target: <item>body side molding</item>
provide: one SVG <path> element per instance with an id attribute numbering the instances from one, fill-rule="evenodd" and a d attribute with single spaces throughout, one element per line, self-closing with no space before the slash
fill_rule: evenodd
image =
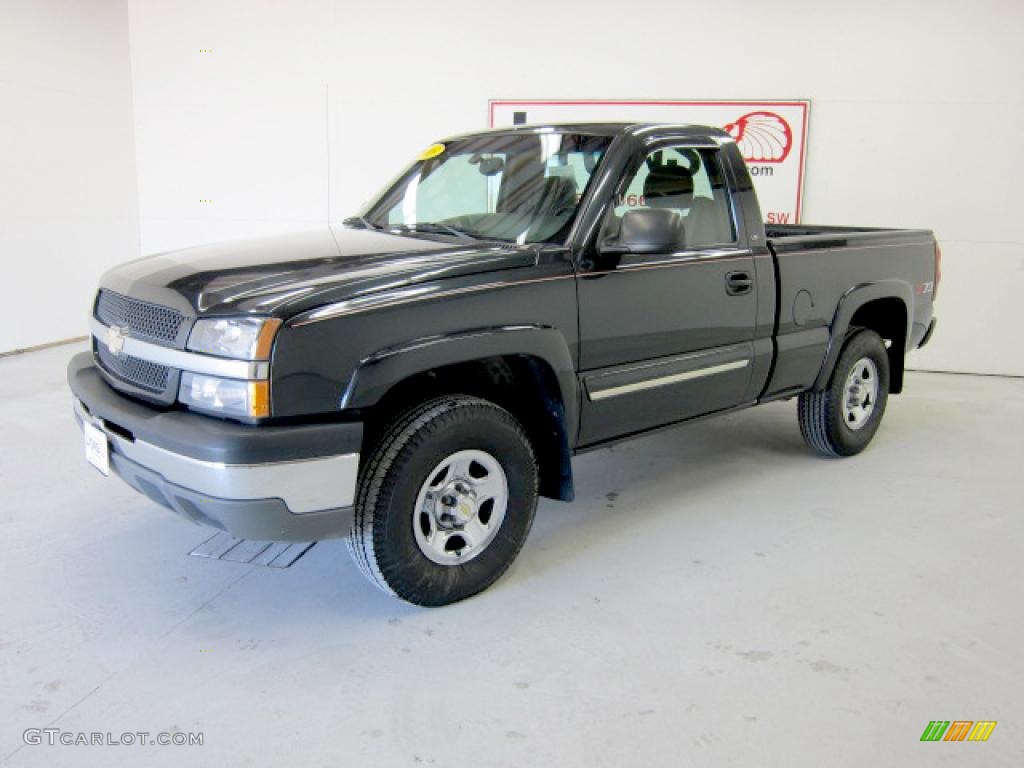
<path id="1" fill-rule="evenodd" d="M 734 345 L 729 347 L 708 350 L 640 364 L 621 367 L 594 375 L 584 377 L 588 398 L 595 401 L 670 385 L 747 367 L 751 361 L 751 351 L 749 345 Z"/>

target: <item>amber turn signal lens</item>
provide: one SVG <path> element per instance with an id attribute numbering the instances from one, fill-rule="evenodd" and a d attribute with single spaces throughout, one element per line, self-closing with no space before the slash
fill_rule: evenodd
<path id="1" fill-rule="evenodd" d="M 268 360 L 272 349 L 273 343 L 279 328 L 282 324 L 282 320 L 278 318 L 268 318 L 263 323 L 258 335 L 255 350 L 255 358 L 259 360 Z"/>
<path id="2" fill-rule="evenodd" d="M 256 418 L 264 418 L 270 416 L 270 388 L 269 381 L 262 380 L 248 382 L 249 392 L 249 406 L 250 416 Z"/>

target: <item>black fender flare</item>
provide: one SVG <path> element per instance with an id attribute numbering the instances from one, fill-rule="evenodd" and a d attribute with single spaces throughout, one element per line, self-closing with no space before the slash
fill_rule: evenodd
<path id="1" fill-rule="evenodd" d="M 829 339 L 824 360 L 813 385 L 813 390 L 822 391 L 827 388 L 854 315 L 863 306 L 878 299 L 897 298 L 904 304 L 907 322 L 905 339 L 910 340 L 912 318 L 913 296 L 913 288 L 909 283 L 901 280 L 887 280 L 854 286 L 841 297 L 831 325 Z"/>
<path id="2" fill-rule="evenodd" d="M 579 424 L 579 391 L 574 363 L 567 341 L 561 332 L 551 326 L 531 325 L 513 325 L 473 329 L 456 333 L 418 338 L 380 350 L 362 359 L 352 374 L 341 401 L 341 408 L 367 408 L 377 403 L 389 389 L 409 377 L 451 364 L 464 363 L 491 357 L 513 355 L 537 358 L 550 367 L 555 379 L 564 411 L 564 430 L 567 441 L 575 442 Z"/>

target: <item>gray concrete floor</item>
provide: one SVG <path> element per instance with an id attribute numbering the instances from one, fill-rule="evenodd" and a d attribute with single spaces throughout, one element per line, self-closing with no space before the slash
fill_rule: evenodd
<path id="1" fill-rule="evenodd" d="M 421 610 L 393 601 L 363 582 L 341 541 L 321 543 L 287 571 L 186 557 L 208 535 L 86 466 L 62 374 L 72 346 L 0 360 L 0 556 L 0 757 L 14 766 L 131 765 L 744 766 L 1021 765 L 1024 758 L 1024 622 L 1022 602 L 1024 380 L 909 374 L 906 394 L 892 400 L 882 430 L 867 453 L 849 460 L 818 459 L 801 445 L 792 403 L 771 405 L 587 455 L 576 461 L 577 503 L 542 502 L 530 540 L 508 575 L 484 595 L 445 610 Z M 204 746 L 22 746 L 23 730 L 49 727 L 71 732 L 202 731 Z M 995 719 L 1000 723 L 985 744 L 918 742 L 928 721 Z"/>

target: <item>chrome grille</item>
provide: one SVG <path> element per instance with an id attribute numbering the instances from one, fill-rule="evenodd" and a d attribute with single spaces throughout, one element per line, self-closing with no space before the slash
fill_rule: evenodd
<path id="1" fill-rule="evenodd" d="M 168 367 L 127 355 L 113 356 L 104 343 L 96 343 L 95 348 L 98 359 L 103 368 L 109 373 L 129 383 L 134 386 L 160 395 L 167 388 L 170 372 Z"/>
<path id="2" fill-rule="evenodd" d="M 176 342 L 185 318 L 181 313 L 174 309 L 129 298 L 108 290 L 101 290 L 96 303 L 96 316 L 104 325 L 125 328 L 130 336 L 141 337 L 172 344 Z"/>
<path id="3" fill-rule="evenodd" d="M 95 317 L 105 326 L 118 326 L 128 336 L 179 349 L 184 347 L 192 319 L 175 309 L 135 299 L 104 289 L 99 292 L 95 305 Z M 94 357 L 112 386 L 166 403 L 174 402 L 179 379 L 179 372 L 164 365 L 125 354 L 114 355 L 109 350 L 104 339 L 97 339 L 94 344 Z"/>

